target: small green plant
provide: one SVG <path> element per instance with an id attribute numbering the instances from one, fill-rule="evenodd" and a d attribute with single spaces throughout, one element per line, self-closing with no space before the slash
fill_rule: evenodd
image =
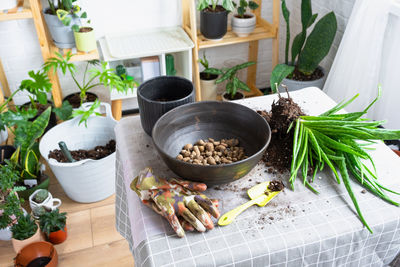
<path id="1" fill-rule="evenodd" d="M 138 85 L 138 84 L 134 79 L 130 80 L 126 79 L 122 79 L 116 74 L 114 69 L 108 68 L 106 62 L 99 63 L 101 62 L 98 60 L 93 60 L 87 62 L 85 70 L 83 74 L 83 79 L 81 83 L 76 78 L 77 73 L 76 66 L 70 62 L 72 55 L 69 51 L 64 58 L 60 53 L 56 53 L 56 57 L 52 57 L 45 62 L 44 66 L 44 70 L 47 71 L 51 70 L 55 72 L 59 69 L 65 76 L 68 70 L 76 86 L 79 88 L 80 92 L 81 104 L 86 101 L 87 96 L 86 93 L 91 89 L 97 86 L 102 85 L 109 88 L 110 90 L 115 89 L 119 92 L 126 93 L 129 89 L 133 90 L 134 87 Z M 95 66 L 100 64 L 102 69 L 94 68 L 89 69 L 89 66 Z M 86 80 L 88 73 L 91 73 L 90 77 Z"/>
<path id="2" fill-rule="evenodd" d="M 28 213 L 27 215 L 23 216 L 22 216 L 18 219 L 18 223 L 13 225 L 11 228 L 13 238 L 19 240 L 25 240 L 31 237 L 37 232 L 38 228 L 38 226 Z"/>
<path id="3" fill-rule="evenodd" d="M 34 200 L 37 203 L 41 203 L 46 200 L 49 194 L 48 190 L 44 189 L 42 189 L 35 195 Z"/>
<path id="4" fill-rule="evenodd" d="M 57 0 L 57 3 L 55 3 L 55 0 L 48 0 L 50 13 L 54 15 L 57 15 L 58 19 L 66 26 L 71 26 L 72 30 L 78 32 L 80 28 L 80 25 L 75 24 L 71 25 L 72 19 L 72 18 L 87 19 L 87 13 L 81 11 L 81 7 L 77 5 L 73 4 L 78 0 Z M 90 23 L 90 20 L 87 22 Z"/>
<path id="5" fill-rule="evenodd" d="M 199 0 L 197 5 L 197 9 L 199 10 L 203 10 L 207 8 L 209 8 L 213 11 L 216 11 L 216 8 L 219 2 L 219 0 Z M 234 9 L 234 2 L 231 0 L 223 0 L 222 3 L 222 7 L 226 10 L 230 12 L 232 12 Z"/>
<path id="6" fill-rule="evenodd" d="M 88 110 L 81 110 L 83 109 L 74 110 L 73 115 L 73 117 L 77 117 L 81 116 L 81 118 L 78 125 L 82 124 L 83 122 L 85 123 L 85 127 L 87 127 L 87 122 L 88 118 L 92 115 L 101 116 L 101 114 L 95 111 L 96 109 L 100 107 L 100 102 L 97 98 L 95 101 Z"/>
<path id="7" fill-rule="evenodd" d="M 38 207 L 34 207 L 32 211 L 34 217 L 37 218 L 41 216 L 42 215 L 47 212 L 45 208 L 42 206 L 36 206 Z"/>
<path id="8" fill-rule="evenodd" d="M 249 8 L 252 10 L 254 10 L 258 8 L 259 6 L 256 2 L 252 1 L 240 0 L 238 4 L 234 2 L 233 3 L 237 11 L 238 15 L 240 18 L 244 18 L 247 8 Z"/>
<path id="9" fill-rule="evenodd" d="M 337 29 L 337 21 L 334 12 L 330 12 L 323 17 L 315 24 L 314 28 L 307 38 L 307 29 L 315 23 L 318 14 L 312 14 L 311 0 L 302 0 L 301 5 L 301 14 L 302 30 L 293 40 L 291 51 L 291 62 L 289 62 L 290 28 L 289 20 L 290 16 L 290 12 L 287 8 L 285 0 L 282 0 L 282 13 L 286 23 L 286 36 L 285 59 L 285 63 L 277 65 L 272 72 L 270 81 L 270 85 L 273 92 L 277 92 L 277 86 L 279 86 L 284 78 L 289 77 L 296 70 L 303 75 L 308 76 L 314 73 L 314 71 L 318 68 L 319 64 L 325 57 L 328 53 L 332 45 Z"/>
<path id="10" fill-rule="evenodd" d="M 202 60 L 200 57 L 199 62 L 204 68 L 203 73 L 207 76 L 204 78 L 209 79 L 211 79 L 211 75 L 216 75 L 218 76 L 217 72 L 220 73 L 220 71 L 214 68 L 210 68 L 209 66 L 209 62 L 206 57 L 206 55 L 204 52 Z"/>
<path id="11" fill-rule="evenodd" d="M 251 91 L 247 84 L 241 81 L 237 76 L 237 72 L 242 69 L 244 69 L 252 65 L 257 64 L 254 62 L 247 62 L 235 66 L 230 68 L 223 68 L 222 70 L 214 68 L 210 68 L 204 72 L 208 73 L 213 74 L 221 75 L 221 77 L 215 81 L 216 85 L 224 81 L 227 81 L 226 88 L 226 93 L 233 99 L 239 89 L 243 90 L 248 92 Z"/>
<path id="12" fill-rule="evenodd" d="M 66 212 L 60 213 L 58 209 L 57 209 L 50 212 L 47 212 L 43 214 L 39 217 L 40 225 L 41 230 L 48 235 L 53 232 L 54 232 L 61 230 L 65 231 L 64 230 L 66 223 Z"/>

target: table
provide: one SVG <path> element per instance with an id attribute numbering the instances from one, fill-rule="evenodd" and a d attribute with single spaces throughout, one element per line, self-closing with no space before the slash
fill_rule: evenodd
<path id="1" fill-rule="evenodd" d="M 265 207 L 254 206 L 239 216 L 232 224 L 203 233 L 189 233 L 182 239 L 174 235 L 166 221 L 154 212 L 140 203 L 136 195 L 130 190 L 129 185 L 139 170 L 147 166 L 152 166 L 157 175 L 174 176 L 157 154 L 153 146 L 151 138 L 145 134 L 140 124 L 139 116 L 125 118 L 116 126 L 117 150 L 116 209 L 116 228 L 129 242 L 136 264 L 140 266 L 298 266 L 306 265 L 331 266 L 384 266 L 393 261 L 400 251 L 400 209 L 381 200 L 369 193 L 362 193 L 362 188 L 354 183 L 353 188 L 365 218 L 375 233 L 371 235 L 357 217 L 350 199 L 343 185 L 336 184 L 333 175 L 327 170 L 318 174 L 314 184 L 320 194 L 316 195 L 302 185 L 300 181 L 295 182 L 295 191 L 287 189 L 278 196 Z M 261 162 L 247 176 L 233 183 L 208 189 L 207 195 L 220 199 L 220 209 L 223 213 L 248 200 L 246 196 L 246 189 L 259 182 L 278 178 L 287 183 L 288 174 L 270 174 Z M 384 143 L 379 143 L 371 154 L 375 161 L 380 181 L 394 190 L 400 191 L 400 160 Z M 335 105 L 334 101 L 317 88 L 308 88 L 290 93 L 307 114 L 316 115 Z M 241 100 L 237 102 L 256 109 L 270 109 L 270 105 L 277 95 L 270 95 Z"/>

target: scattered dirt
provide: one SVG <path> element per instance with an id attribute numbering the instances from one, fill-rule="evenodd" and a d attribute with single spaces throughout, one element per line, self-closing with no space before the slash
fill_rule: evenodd
<path id="1" fill-rule="evenodd" d="M 79 32 L 89 32 L 93 31 L 93 28 L 89 27 L 83 27 L 79 29 Z"/>
<path id="2" fill-rule="evenodd" d="M 226 11 L 225 8 L 224 9 L 221 5 L 217 5 L 215 10 L 212 9 L 212 6 L 210 6 L 203 10 L 206 12 L 210 12 L 215 13 L 222 12 Z"/>
<path id="3" fill-rule="evenodd" d="M 80 93 L 74 93 L 76 94 L 72 94 L 64 98 L 66 99 L 63 100 L 66 100 L 71 104 L 73 108 L 79 108 L 81 104 Z M 83 103 L 88 102 L 93 102 L 98 98 L 97 95 L 93 94 L 94 93 L 87 92 L 86 95 L 86 100 L 83 101 Z"/>
<path id="4" fill-rule="evenodd" d="M 219 75 L 206 73 L 204 72 L 200 72 L 200 79 L 203 80 L 213 80 L 217 78 L 218 76 Z"/>
<path id="5" fill-rule="evenodd" d="M 282 191 L 284 188 L 285 187 L 282 181 L 276 180 L 272 180 L 274 181 L 271 181 L 268 187 L 269 190 L 273 192 L 278 191 Z"/>
<path id="6" fill-rule="evenodd" d="M 290 167 L 292 158 L 293 136 L 293 129 L 288 134 L 287 131 L 291 123 L 295 121 L 298 117 L 305 114 L 298 105 L 293 100 L 289 95 L 288 98 L 280 96 L 278 101 L 273 103 L 272 106 L 271 112 L 261 111 L 256 111 L 267 120 L 271 128 L 272 133 L 271 140 L 266 152 L 263 157 L 263 160 L 268 168 L 267 172 L 272 173 L 276 171 L 282 173 L 290 170 Z"/>
<path id="7" fill-rule="evenodd" d="M 269 206 L 274 208 L 274 210 L 266 211 L 261 213 L 255 221 L 258 225 L 263 225 L 264 227 L 267 223 L 272 225 L 273 221 L 281 221 L 287 219 L 288 217 L 292 217 L 296 215 L 296 209 L 295 209 L 289 205 L 283 207 L 279 207 L 283 203 L 279 203 L 279 204 L 272 202 L 268 204 Z"/>
<path id="8" fill-rule="evenodd" d="M 290 78 L 291 79 L 299 81 L 311 81 L 319 79 L 323 77 L 324 75 L 324 74 L 320 68 L 318 68 L 310 75 L 305 75 L 302 73 L 296 68 Z"/>
<path id="9" fill-rule="evenodd" d="M 77 161 L 83 160 L 86 159 L 91 159 L 96 160 L 104 158 L 111 154 L 115 152 L 116 147 L 116 143 L 115 140 L 110 140 L 109 143 L 104 146 L 96 146 L 94 149 L 90 150 L 78 150 L 70 151 L 73 158 Z M 49 152 L 49 153 L 48 157 L 51 158 L 55 159 L 59 162 L 65 163 L 68 162 L 61 151 L 62 150 L 56 149 L 54 150 Z"/>

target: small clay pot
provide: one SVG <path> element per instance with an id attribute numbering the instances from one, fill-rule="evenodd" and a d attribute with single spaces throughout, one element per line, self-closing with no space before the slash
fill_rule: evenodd
<path id="1" fill-rule="evenodd" d="M 38 261 L 39 259 L 50 258 L 50 261 L 44 266 L 49 267 L 56 267 L 58 264 L 58 256 L 57 252 L 55 248 L 51 243 L 43 241 L 38 241 L 40 242 L 35 242 L 28 245 L 21 249 L 17 255 L 14 260 L 14 266 L 26 266 L 30 263 L 34 261 Z"/>
<path id="2" fill-rule="evenodd" d="M 39 225 L 38 225 L 36 233 L 32 236 L 31 237 L 24 240 L 19 240 L 12 238 L 12 244 L 15 252 L 17 253 L 23 248 L 29 244 L 43 240 L 41 238 L 41 234 Z"/>
<path id="3" fill-rule="evenodd" d="M 48 240 L 52 243 L 55 244 L 59 244 L 64 242 L 67 238 L 67 228 L 65 225 L 64 230 L 59 230 L 55 232 L 51 232 L 48 236 Z"/>

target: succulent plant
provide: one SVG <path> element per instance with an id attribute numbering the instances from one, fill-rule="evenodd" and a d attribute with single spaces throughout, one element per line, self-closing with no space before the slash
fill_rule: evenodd
<path id="1" fill-rule="evenodd" d="M 35 217 L 39 217 L 44 214 L 46 213 L 46 209 L 42 206 L 38 207 L 33 208 L 32 212 L 34 216 Z"/>
<path id="2" fill-rule="evenodd" d="M 25 240 L 33 236 L 37 231 L 38 227 L 34 220 L 33 220 L 29 214 L 22 216 L 18 219 L 18 223 L 13 225 L 11 229 L 13 238 L 19 240 Z"/>
<path id="3" fill-rule="evenodd" d="M 57 209 L 50 212 L 46 212 L 43 214 L 39 216 L 40 226 L 41 230 L 48 235 L 53 232 L 60 230 L 64 230 L 64 228 L 66 224 L 66 212 L 60 213 L 58 209 Z"/>
<path id="4" fill-rule="evenodd" d="M 48 196 L 48 190 L 44 189 L 41 190 L 36 194 L 34 199 L 36 203 L 41 203 L 46 200 L 46 199 Z"/>

